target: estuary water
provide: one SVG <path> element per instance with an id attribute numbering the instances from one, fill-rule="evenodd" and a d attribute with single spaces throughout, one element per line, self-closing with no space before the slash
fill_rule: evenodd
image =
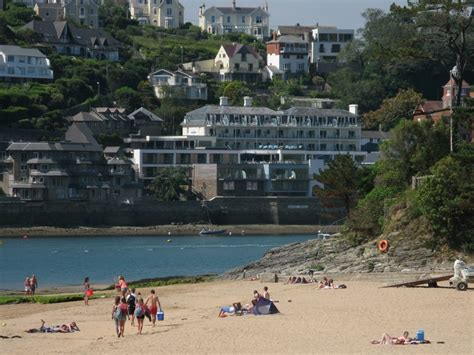
<path id="1" fill-rule="evenodd" d="M 22 289 L 25 277 L 34 274 L 38 277 L 40 289 L 44 287 L 81 285 L 86 276 L 90 277 L 92 284 L 115 284 L 118 275 L 124 275 L 128 281 L 146 278 L 183 275 L 187 276 L 214 273 L 221 273 L 232 268 L 245 265 L 262 257 L 269 249 L 286 244 L 314 239 L 316 235 L 271 236 L 253 236 L 249 235 L 241 236 L 203 236 L 118 236 L 56 237 L 37 237 L 26 239 L 3 239 L 0 245 L 0 289 Z"/>

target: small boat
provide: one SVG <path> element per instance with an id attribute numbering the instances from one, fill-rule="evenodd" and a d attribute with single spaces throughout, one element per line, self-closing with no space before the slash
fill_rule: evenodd
<path id="1" fill-rule="evenodd" d="M 219 234 L 223 234 L 227 231 L 224 229 L 219 230 L 211 229 L 203 229 L 198 233 L 201 235 L 212 235 Z"/>

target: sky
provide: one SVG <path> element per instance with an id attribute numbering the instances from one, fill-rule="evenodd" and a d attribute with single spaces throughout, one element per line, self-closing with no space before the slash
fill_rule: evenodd
<path id="1" fill-rule="evenodd" d="M 334 25 L 340 28 L 353 29 L 357 29 L 364 26 L 364 20 L 361 14 L 368 8 L 378 8 L 388 11 L 391 4 L 405 5 L 408 0 L 268 0 L 270 15 L 270 27 L 275 28 L 279 25 L 294 25 L 299 22 L 302 25 L 313 25 L 317 23 L 320 25 Z M 214 6 L 232 6 L 232 0 L 179 0 L 185 8 L 185 22 L 191 22 L 197 25 L 199 6 L 205 3 L 207 8 Z M 237 0 L 237 6 L 248 7 L 254 7 L 263 5 L 266 0 Z"/>

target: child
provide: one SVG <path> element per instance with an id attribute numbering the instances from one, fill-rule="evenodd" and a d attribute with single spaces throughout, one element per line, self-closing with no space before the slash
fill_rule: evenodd
<path id="1" fill-rule="evenodd" d="M 128 307 L 128 314 L 131 315 L 131 326 L 134 326 L 134 317 L 135 319 L 134 313 L 136 305 L 136 301 L 135 288 L 131 288 L 133 289 L 129 290 L 128 294 L 126 299 Z"/>
<path id="2" fill-rule="evenodd" d="M 119 307 L 120 301 L 120 296 L 116 296 L 112 310 L 112 319 L 114 320 L 115 324 L 116 331 L 117 337 L 120 337 L 120 327 L 121 311 Z"/>
<path id="3" fill-rule="evenodd" d="M 268 291 L 268 287 L 266 285 L 264 288 L 263 297 L 266 299 L 270 300 L 270 295 Z"/>
<path id="4" fill-rule="evenodd" d="M 137 320 L 137 324 L 138 330 L 137 334 L 142 334 L 143 325 L 144 321 L 145 313 L 145 307 L 144 303 L 143 298 L 139 298 L 134 312 L 134 316 L 135 316 Z"/>

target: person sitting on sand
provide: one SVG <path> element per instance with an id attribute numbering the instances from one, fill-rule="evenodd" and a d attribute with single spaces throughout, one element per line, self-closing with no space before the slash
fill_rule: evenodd
<path id="1" fill-rule="evenodd" d="M 296 280 L 296 277 L 294 276 L 290 276 L 288 279 L 287 283 L 285 284 L 294 284 Z"/>
<path id="2" fill-rule="evenodd" d="M 242 310 L 242 307 L 240 302 L 235 302 L 237 303 L 233 303 L 232 306 L 225 306 L 220 308 L 220 313 L 219 311 L 218 317 L 225 317 L 227 316 L 226 313 L 231 314 L 233 314 L 237 312 Z"/>
<path id="3" fill-rule="evenodd" d="M 38 328 L 32 328 L 25 331 L 28 333 L 70 333 L 75 332 L 80 330 L 77 325 L 74 321 L 70 323 L 66 324 L 58 325 L 51 327 L 46 327 L 45 325 L 45 321 L 41 319 L 41 326 Z"/>
<path id="4" fill-rule="evenodd" d="M 270 295 L 268 291 L 268 287 L 266 286 L 264 287 L 263 298 L 269 299 L 267 300 L 270 300 Z"/>
<path id="5" fill-rule="evenodd" d="M 318 287 L 319 289 L 327 287 L 329 285 L 327 277 L 323 277 L 323 280 L 321 280 Z"/>

